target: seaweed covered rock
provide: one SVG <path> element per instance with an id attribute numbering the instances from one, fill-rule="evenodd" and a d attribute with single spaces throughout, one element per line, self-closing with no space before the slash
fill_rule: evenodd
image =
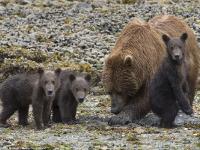
<path id="1" fill-rule="evenodd" d="M 52 69 L 60 67 L 61 68 L 71 70 L 75 70 L 81 72 L 86 72 L 91 74 L 94 76 L 98 76 L 94 71 L 90 65 L 91 64 L 82 64 L 84 63 L 79 64 L 75 62 L 70 61 L 69 57 L 71 57 L 69 53 L 53 52 L 46 52 L 41 50 L 29 49 L 17 46 L 2 46 L 4 47 L 0 47 L 0 82 L 5 79 L 10 75 L 17 74 L 15 73 L 31 72 L 35 72 L 39 67 L 43 67 L 47 69 Z"/>

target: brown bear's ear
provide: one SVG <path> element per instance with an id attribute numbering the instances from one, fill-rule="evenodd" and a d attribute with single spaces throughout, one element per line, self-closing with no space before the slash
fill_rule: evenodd
<path id="1" fill-rule="evenodd" d="M 188 34 L 187 33 L 183 33 L 180 37 L 180 38 L 184 43 L 187 39 L 188 37 Z"/>
<path id="2" fill-rule="evenodd" d="M 105 64 L 109 66 L 110 65 L 112 65 L 112 56 L 107 56 L 109 55 L 105 56 Z"/>
<path id="3" fill-rule="evenodd" d="M 59 76 L 62 70 L 60 69 L 62 68 L 58 68 L 54 71 L 57 76 Z"/>
<path id="4" fill-rule="evenodd" d="M 71 82 L 75 80 L 75 78 L 76 78 L 74 74 L 70 74 L 69 77 L 69 78 Z"/>
<path id="5" fill-rule="evenodd" d="M 132 65 L 132 56 L 131 55 L 127 55 L 126 57 L 125 55 L 124 64 L 130 66 Z"/>
<path id="6" fill-rule="evenodd" d="M 167 45 L 170 39 L 165 33 L 163 36 L 162 34 L 162 38 L 166 45 Z"/>
<path id="7" fill-rule="evenodd" d="M 85 76 L 85 80 L 89 82 L 90 82 L 91 78 L 91 76 L 92 75 L 88 74 Z"/>
<path id="8" fill-rule="evenodd" d="M 39 66 L 38 71 L 39 75 L 42 75 L 44 73 L 44 69 L 40 67 Z"/>

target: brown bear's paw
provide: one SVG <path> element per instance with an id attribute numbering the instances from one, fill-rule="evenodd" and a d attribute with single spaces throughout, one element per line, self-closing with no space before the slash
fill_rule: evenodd
<path id="1" fill-rule="evenodd" d="M 121 116 L 114 116 L 110 118 L 108 122 L 108 125 L 111 125 L 109 126 L 114 125 L 126 125 L 130 123 L 131 123 L 131 119 L 129 117 Z"/>

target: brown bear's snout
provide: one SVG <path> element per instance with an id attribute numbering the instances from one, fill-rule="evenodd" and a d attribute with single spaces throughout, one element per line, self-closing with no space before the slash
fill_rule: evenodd
<path id="1" fill-rule="evenodd" d="M 120 111 L 118 109 L 111 107 L 111 113 L 115 114 L 119 114 Z"/>

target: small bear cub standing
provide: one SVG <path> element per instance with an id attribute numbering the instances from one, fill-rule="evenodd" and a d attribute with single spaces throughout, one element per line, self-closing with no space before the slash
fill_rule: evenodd
<path id="1" fill-rule="evenodd" d="M 149 95 L 151 107 L 153 112 L 158 115 L 161 119 L 160 124 L 161 127 L 167 128 L 171 128 L 173 127 L 173 123 L 180 107 L 181 110 L 188 115 L 192 115 L 193 111 L 189 102 L 188 96 L 189 88 L 188 90 L 187 75 L 187 67 L 185 61 L 185 43 L 188 36 L 187 33 L 183 33 L 179 38 L 171 38 L 166 35 L 163 35 L 162 38 L 164 42 L 166 45 L 167 51 L 167 55 L 154 77 L 150 83 L 150 91 Z"/>
<path id="2" fill-rule="evenodd" d="M 32 98 L 33 114 L 37 128 L 38 129 L 42 129 L 46 127 L 49 127 L 50 125 L 51 108 L 52 108 L 53 101 L 55 98 L 57 90 L 59 89 L 61 84 L 59 74 L 60 76 L 61 70 L 60 68 L 59 68 L 54 71 L 56 72 L 50 71 L 44 71 L 43 69 L 39 69 L 38 71 L 39 75 L 39 79 L 38 80 L 35 84 L 34 86 Z"/>
<path id="3" fill-rule="evenodd" d="M 53 111 L 53 116 L 52 120 L 57 123 L 61 122 L 64 123 L 68 124 L 72 124 L 76 122 L 76 113 L 78 105 L 78 104 L 83 102 L 89 90 L 90 83 L 91 77 L 89 74 L 78 74 L 71 71 L 69 71 L 65 70 L 64 72 L 63 70 L 60 76 L 61 80 L 61 87 L 57 93 L 54 102 L 52 109 Z"/>
<path id="4" fill-rule="evenodd" d="M 45 71 L 41 68 L 39 68 L 38 73 L 34 74 L 30 74 L 26 73 L 22 74 L 18 74 L 10 77 L 3 82 L 0 89 L 0 98 L 2 102 L 2 110 L 0 116 L 0 127 L 8 127 L 7 121 L 10 117 L 10 116 L 14 114 L 15 111 L 18 111 L 18 124 L 24 126 L 28 125 L 28 117 L 29 105 L 32 104 L 33 108 L 33 113 L 37 128 L 37 129 L 41 129 L 45 126 L 49 126 L 49 122 L 52 103 L 55 96 L 55 94 L 57 90 L 60 86 L 60 80 L 59 75 L 61 71 L 60 67 L 54 71 Z"/>

